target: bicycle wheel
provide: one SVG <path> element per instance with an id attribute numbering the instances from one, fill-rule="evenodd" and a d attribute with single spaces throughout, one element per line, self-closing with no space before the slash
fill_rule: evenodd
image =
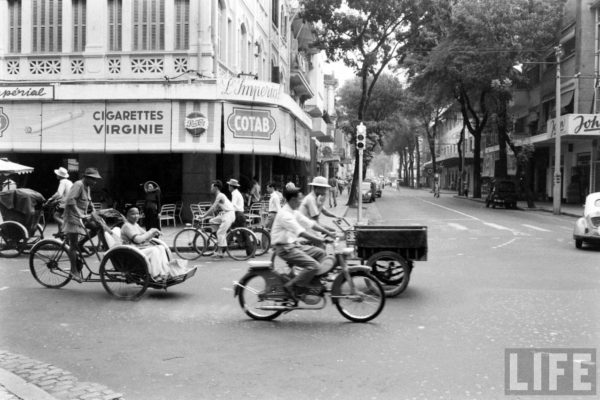
<path id="1" fill-rule="evenodd" d="M 29 262 L 30 270 L 34 278 L 42 285 L 49 288 L 59 288 L 65 285 L 71 280 L 70 269 L 70 262 L 66 244 L 52 239 L 45 239 L 37 243 L 30 251 Z"/>
<path id="2" fill-rule="evenodd" d="M 106 291 L 117 298 L 124 300 L 136 300 L 140 298 L 148 288 L 150 277 L 147 268 L 147 262 L 145 257 L 138 251 L 133 248 L 114 248 L 105 255 L 100 265 L 99 270 L 102 284 Z"/>
<path id="3" fill-rule="evenodd" d="M 350 275 L 355 291 L 353 292 L 349 281 L 341 274 L 334 284 L 339 287 L 332 289 L 333 293 L 338 293 L 333 299 L 337 309 L 347 319 L 354 322 L 367 322 L 375 318 L 382 310 L 385 304 L 385 294 L 381 285 L 371 274 L 360 271 L 355 271 L 350 273 Z"/>
<path id="4" fill-rule="evenodd" d="M 177 233 L 174 239 L 174 249 L 176 253 L 181 259 L 190 260 L 194 260 L 200 257 L 206 249 L 206 238 L 203 233 L 193 228 L 185 228 Z"/>
<path id="5" fill-rule="evenodd" d="M 411 268 L 409 264 L 404 258 L 394 251 L 384 251 L 373 254 L 367 261 L 367 265 L 371 268 L 371 272 L 384 286 L 384 290 L 387 297 L 393 297 L 405 291 L 408 286 L 410 278 Z"/>
<path id="6" fill-rule="evenodd" d="M 268 251 L 270 247 L 271 241 L 270 235 L 267 229 L 260 227 L 253 227 L 252 231 L 256 237 L 257 241 L 256 251 L 255 256 L 260 256 L 264 254 Z"/>
<path id="7" fill-rule="evenodd" d="M 256 253 L 257 243 L 256 237 L 250 229 L 240 227 L 229 231 L 226 237 L 227 243 L 227 252 L 231 258 L 241 261 L 254 257 L 255 253 Z"/>
<path id="8" fill-rule="evenodd" d="M 10 221 L 6 221 L 0 224 L 0 257 L 11 258 L 17 257 L 22 251 L 28 236 L 28 234 L 24 226 L 16 222 Z"/>
<path id="9" fill-rule="evenodd" d="M 256 320 L 272 320 L 282 314 L 283 310 L 269 310 L 264 308 L 272 307 L 280 304 L 271 300 L 262 300 L 260 295 L 264 294 L 267 284 L 264 276 L 252 274 L 244 277 L 239 283 L 240 285 L 238 295 L 240 306 L 248 316 Z"/>

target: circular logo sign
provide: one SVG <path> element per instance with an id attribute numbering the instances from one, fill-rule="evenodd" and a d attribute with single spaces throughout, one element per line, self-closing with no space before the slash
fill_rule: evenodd
<path id="1" fill-rule="evenodd" d="M 8 128 L 9 124 L 9 120 L 7 115 L 3 112 L 3 108 L 1 106 L 0 109 L 0 137 L 2 137 L 2 133 Z"/>
<path id="2" fill-rule="evenodd" d="M 186 116 L 184 125 L 186 130 L 194 137 L 198 137 L 205 132 L 208 127 L 208 119 L 201 113 L 197 111 L 193 111 Z"/>

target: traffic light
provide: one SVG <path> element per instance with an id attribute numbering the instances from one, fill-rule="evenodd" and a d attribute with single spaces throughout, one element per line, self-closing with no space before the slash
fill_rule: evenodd
<path id="1" fill-rule="evenodd" d="M 356 147 L 358 150 L 362 150 L 365 148 L 366 142 L 366 127 L 362 122 L 357 126 Z"/>

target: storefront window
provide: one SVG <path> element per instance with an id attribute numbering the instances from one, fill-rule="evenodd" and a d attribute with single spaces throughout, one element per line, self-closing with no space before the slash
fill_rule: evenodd
<path id="1" fill-rule="evenodd" d="M 37 53 L 44 52 L 62 52 L 62 0 L 32 0 L 32 50 Z"/>

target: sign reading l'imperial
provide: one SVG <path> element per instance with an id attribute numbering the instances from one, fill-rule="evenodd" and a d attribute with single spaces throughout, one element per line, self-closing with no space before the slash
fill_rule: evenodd
<path id="1" fill-rule="evenodd" d="M 281 85 L 275 83 L 256 80 L 243 78 L 227 77 L 229 78 L 220 78 L 218 81 L 218 89 L 221 98 L 231 100 L 244 100 L 265 102 L 274 103 L 278 102 L 281 92 Z"/>
<path id="2" fill-rule="evenodd" d="M 0 86 L 0 101 L 36 100 L 34 101 L 46 100 L 50 100 L 54 99 L 54 86 L 48 85 L 43 86 Z"/>
<path id="3" fill-rule="evenodd" d="M 233 132 L 233 136 L 237 138 L 248 138 L 255 139 L 270 140 L 271 136 L 275 131 L 276 127 L 276 122 L 269 110 L 260 110 L 234 107 L 232 112 L 227 119 L 227 127 Z"/>

